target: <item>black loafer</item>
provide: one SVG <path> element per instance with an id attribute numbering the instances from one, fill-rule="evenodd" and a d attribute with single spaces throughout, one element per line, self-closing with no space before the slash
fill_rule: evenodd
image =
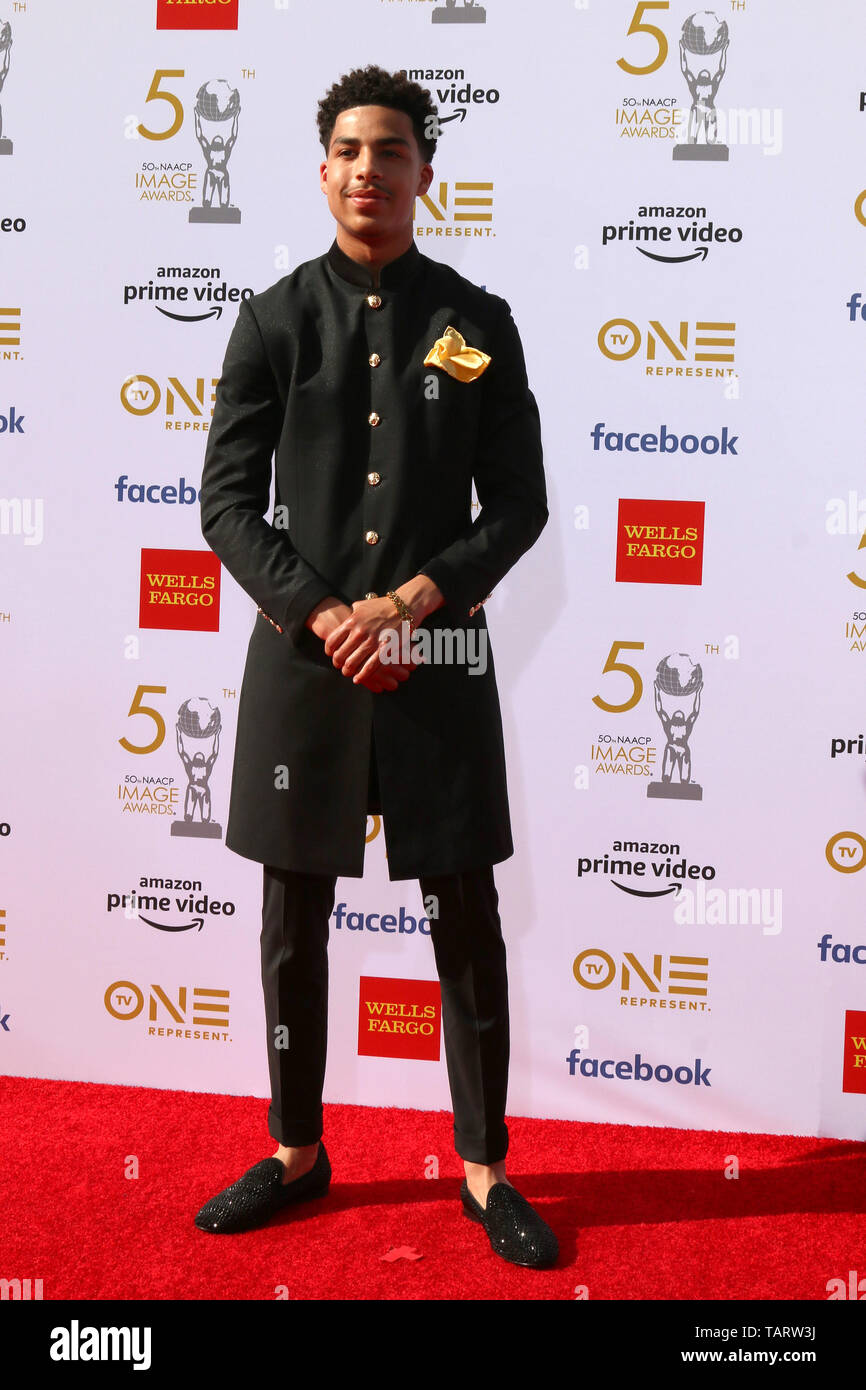
<path id="1" fill-rule="evenodd" d="M 532 1268 L 546 1268 L 554 1264 L 559 1254 L 558 1241 L 553 1231 L 517 1190 L 505 1183 L 497 1183 L 488 1191 L 486 1208 L 481 1206 L 470 1192 L 465 1178 L 459 1191 L 465 1215 L 483 1226 L 495 1253 L 511 1263 Z"/>
<path id="2" fill-rule="evenodd" d="M 263 1160 L 253 1166 L 238 1180 L 208 1201 L 195 1216 L 195 1227 L 211 1233 L 232 1233 L 253 1229 L 263 1225 L 277 1212 L 288 1205 L 324 1196 L 328 1190 L 332 1173 L 324 1143 L 320 1142 L 315 1164 L 309 1172 L 286 1184 L 281 1181 L 286 1167 L 275 1157 Z"/>

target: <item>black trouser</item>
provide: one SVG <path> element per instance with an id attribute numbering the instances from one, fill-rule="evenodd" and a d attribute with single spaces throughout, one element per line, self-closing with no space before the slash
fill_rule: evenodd
<path id="1" fill-rule="evenodd" d="M 419 878 L 423 898 L 438 898 L 438 916 L 430 918 L 430 930 L 441 991 L 444 1046 L 453 1107 L 455 1147 L 459 1156 L 472 1163 L 493 1164 L 506 1157 L 509 1134 L 504 1120 L 510 1048 L 506 951 L 502 935 L 492 866 L 457 874 Z M 336 876 L 304 874 L 265 865 L 261 954 L 272 1101 L 268 1117 L 269 1135 L 289 1148 L 316 1144 L 323 1134 L 322 1096 L 327 1052 L 329 919 L 334 906 Z M 379 808 L 375 776 L 375 755 L 371 748 L 370 808 Z"/>

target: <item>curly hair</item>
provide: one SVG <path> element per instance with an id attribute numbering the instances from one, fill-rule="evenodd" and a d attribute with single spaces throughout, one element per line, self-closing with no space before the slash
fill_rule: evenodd
<path id="1" fill-rule="evenodd" d="M 380 67 L 371 64 L 364 68 L 357 68 L 344 75 L 332 86 L 318 105 L 317 124 L 320 139 L 327 156 L 337 117 L 342 111 L 364 105 L 378 105 L 402 111 L 411 118 L 418 147 L 425 162 L 430 162 L 435 152 L 439 128 L 437 108 L 432 104 L 430 90 L 408 80 L 404 72 L 391 73 Z"/>

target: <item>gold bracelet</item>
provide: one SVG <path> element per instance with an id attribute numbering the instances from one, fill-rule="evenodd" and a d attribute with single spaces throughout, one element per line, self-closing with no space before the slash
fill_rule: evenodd
<path id="1" fill-rule="evenodd" d="M 410 632 L 414 629 L 415 623 L 415 619 L 408 607 L 400 597 L 393 591 L 388 591 L 387 596 L 395 605 L 400 615 L 402 620 L 408 622 L 410 626 Z"/>

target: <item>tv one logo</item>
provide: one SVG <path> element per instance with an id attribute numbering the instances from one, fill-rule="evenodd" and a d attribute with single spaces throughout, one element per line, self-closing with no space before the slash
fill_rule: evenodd
<path id="1" fill-rule="evenodd" d="M 702 1001 L 707 997 L 708 957 L 669 956 L 666 972 L 663 966 L 664 957 L 659 953 L 653 955 L 651 968 L 647 968 L 633 952 L 623 952 L 619 971 L 622 1006 L 689 1007 L 691 1011 L 703 1011 L 706 1006 Z M 587 948 L 577 955 L 572 968 L 575 979 L 584 988 L 595 991 L 607 989 L 617 978 L 617 966 L 612 956 L 601 948 Z M 631 996 L 632 989 L 640 990 L 642 985 L 645 992 L 642 996 Z M 652 996 L 672 996 L 672 1003 Z"/>
<path id="2" fill-rule="evenodd" d="M 18 350 L 21 343 L 21 307 L 0 307 L 0 360 L 21 360 L 21 354 Z"/>
<path id="3" fill-rule="evenodd" d="M 854 831 L 838 832 L 831 837 L 826 846 L 825 853 L 826 858 L 831 867 L 839 872 L 848 874 L 860 871 L 866 864 L 866 838 Z"/>
<path id="4" fill-rule="evenodd" d="M 176 376 L 168 377 L 164 390 L 154 378 L 145 374 L 133 374 L 124 379 L 120 391 L 120 400 L 125 410 L 132 415 L 141 418 L 153 414 L 164 404 L 165 429 L 171 431 L 194 431 L 207 432 L 214 405 L 219 378 L 195 378 L 194 383 L 185 384 Z"/>
<path id="5" fill-rule="evenodd" d="M 440 181 L 438 187 L 438 201 L 434 201 L 432 189 L 429 193 L 420 195 L 413 206 L 413 219 L 416 237 L 437 236 L 492 236 L 493 182 L 453 182 L 453 212 L 449 207 L 448 182 Z M 429 223 L 419 226 L 418 202 L 429 215 Z"/>
<path id="6" fill-rule="evenodd" d="M 157 0 L 156 30 L 236 30 L 238 26 L 238 10 L 239 0 Z"/>
<path id="7" fill-rule="evenodd" d="M 650 320 L 644 335 L 636 323 L 624 317 L 610 319 L 600 327 L 597 340 L 600 352 L 611 361 L 624 362 L 638 355 L 642 350 L 647 364 L 646 375 L 726 376 L 731 373 L 735 359 L 735 339 L 736 323 L 729 321 L 680 321 L 677 329 L 668 329 L 659 320 Z M 725 368 L 705 366 L 701 364 L 730 364 Z M 661 356 L 664 365 L 654 365 Z"/>
<path id="8" fill-rule="evenodd" d="M 170 997 L 168 989 L 151 983 L 147 997 L 137 983 L 121 979 L 109 985 L 104 994 L 104 1005 L 111 1018 L 125 1022 L 134 1020 L 142 1016 L 147 1002 L 148 1036 L 192 1037 L 228 1041 L 230 995 L 228 989 L 178 986 L 175 998 Z"/>

